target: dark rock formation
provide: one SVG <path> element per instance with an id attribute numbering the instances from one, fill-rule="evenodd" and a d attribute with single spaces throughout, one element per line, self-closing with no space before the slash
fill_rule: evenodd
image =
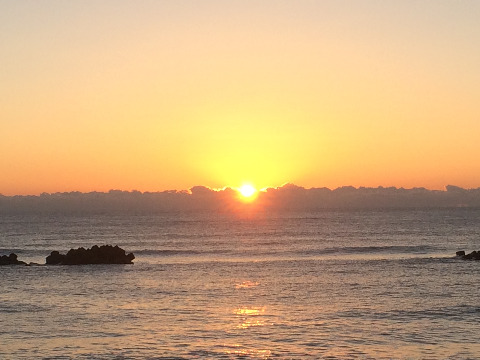
<path id="1" fill-rule="evenodd" d="M 477 251 L 472 251 L 471 253 L 467 254 L 462 257 L 465 260 L 480 260 L 480 253 L 477 253 Z"/>
<path id="2" fill-rule="evenodd" d="M 17 256 L 15 253 L 11 253 L 9 256 L 5 255 L 1 256 L 0 259 L 0 265 L 26 265 L 26 263 L 22 261 L 17 260 Z"/>
<path id="3" fill-rule="evenodd" d="M 57 251 L 52 251 L 50 255 L 46 257 L 46 264 L 52 265 L 61 264 L 64 260 L 66 256 L 61 254 Z"/>
<path id="4" fill-rule="evenodd" d="M 57 251 L 52 251 L 50 255 L 46 259 L 46 264 L 51 265 L 72 265 L 95 264 L 132 264 L 132 262 L 135 257 L 132 253 L 126 254 L 124 250 L 117 246 L 106 245 L 98 246 L 96 245 L 88 249 L 81 247 L 77 249 L 70 249 L 65 255 L 61 254 Z"/>
<path id="5" fill-rule="evenodd" d="M 458 256 L 462 256 L 460 257 L 464 260 L 480 260 L 480 251 L 472 251 L 471 253 L 467 254 L 465 254 L 465 251 L 457 251 L 456 254 Z"/>

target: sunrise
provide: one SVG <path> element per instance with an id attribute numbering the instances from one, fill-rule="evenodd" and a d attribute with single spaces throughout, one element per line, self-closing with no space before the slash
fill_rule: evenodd
<path id="1" fill-rule="evenodd" d="M 45 1 L 41 3 L 5 2 L 1 5 L 2 41 L 1 121 L 4 138 L 0 145 L 0 170 L 0 193 L 8 195 L 63 191 L 107 191 L 112 188 L 147 191 L 186 189 L 199 184 L 211 187 L 240 186 L 243 181 L 254 181 L 260 188 L 292 182 L 305 186 L 389 186 L 440 189 L 449 184 L 470 188 L 479 186 L 480 168 L 477 164 L 479 123 L 478 80 L 478 5 L 474 2 L 412 2 L 378 3 L 372 0 L 360 3 L 291 1 L 235 2 L 154 2 L 105 1 L 97 3 Z"/>
<path id="2" fill-rule="evenodd" d="M 0 257 L 2 289 L 0 313 L 5 329 L 0 335 L 0 358 L 139 359 L 166 358 L 191 359 L 447 358 L 480 358 L 476 325 L 479 319 L 477 262 L 479 245 L 480 155 L 480 1 L 213 0 L 146 0 L 58 1 L 0 0 Z"/>

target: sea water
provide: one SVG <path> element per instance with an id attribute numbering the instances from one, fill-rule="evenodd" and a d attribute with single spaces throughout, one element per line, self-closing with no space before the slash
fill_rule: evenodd
<path id="1" fill-rule="evenodd" d="M 0 217 L 0 254 L 16 253 L 22 261 L 42 263 L 51 251 L 105 244 L 118 245 L 136 256 L 134 265 L 28 266 L 0 266 L 0 359 L 232 359 L 241 358 L 278 359 L 384 359 L 397 358 L 460 359 L 480 357 L 480 263 L 455 258 L 455 251 L 480 249 L 480 209 L 459 209 L 366 211 L 327 211 L 303 213 L 259 213 L 251 215 L 207 213 L 172 213 L 149 215 L 21 215 Z"/>

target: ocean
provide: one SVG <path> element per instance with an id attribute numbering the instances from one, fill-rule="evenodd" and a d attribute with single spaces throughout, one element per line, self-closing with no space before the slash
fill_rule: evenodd
<path id="1" fill-rule="evenodd" d="M 50 251 L 106 244 L 117 245 L 136 256 L 133 265 L 27 266 L 0 266 L 0 359 L 381 359 L 480 359 L 480 262 L 464 261 L 454 257 L 457 250 L 480 250 L 480 209 L 453 208 L 412 210 L 295 212 L 245 214 L 200 212 L 168 213 L 149 215 L 17 215 L 0 217 L 0 255 L 16 252 L 20 260 L 43 264 Z"/>

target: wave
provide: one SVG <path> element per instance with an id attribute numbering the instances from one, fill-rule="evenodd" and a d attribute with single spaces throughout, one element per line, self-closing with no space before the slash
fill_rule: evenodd
<path id="1" fill-rule="evenodd" d="M 320 247 L 310 246 L 306 248 L 299 248 L 294 244 L 286 244 L 282 247 L 274 246 L 269 246 L 264 243 L 257 246 L 250 245 L 246 247 L 231 246 L 232 248 L 223 247 L 219 249 L 214 247 L 176 248 L 150 248 L 136 249 L 131 247 L 127 247 L 127 252 L 133 252 L 137 259 L 144 257 L 155 257 L 164 258 L 168 257 L 203 258 L 209 257 L 216 258 L 220 257 L 247 258 L 275 258 L 279 257 L 284 258 L 303 258 L 329 256 L 376 255 L 384 256 L 393 255 L 422 255 L 437 254 L 445 251 L 444 248 L 426 245 L 402 245 L 366 246 L 346 246 Z M 32 249 L 8 248 L 0 248 L 0 255 L 7 255 L 13 252 L 17 254 L 19 258 L 28 261 L 38 261 L 48 255 L 54 249 Z"/>
<path id="2" fill-rule="evenodd" d="M 303 249 L 287 248 L 283 249 L 257 248 L 247 248 L 241 249 L 235 248 L 230 250 L 226 249 L 153 249 L 133 250 L 134 254 L 141 256 L 158 256 L 162 257 L 175 256 L 198 256 L 219 255 L 242 256 L 310 256 L 333 255 L 337 254 L 342 255 L 369 254 L 426 254 L 438 252 L 440 248 L 425 245 L 411 246 L 386 245 L 388 246 L 363 246 L 317 248 Z"/>
<path id="3" fill-rule="evenodd" d="M 385 246 L 368 246 L 336 247 L 326 248 L 318 251 L 323 254 L 343 253 L 350 254 L 381 253 L 413 253 L 418 254 L 429 253 L 433 251 L 437 251 L 440 250 L 436 247 L 425 245 L 387 245 Z"/>
<path id="4" fill-rule="evenodd" d="M 446 319 L 456 321 L 463 321 L 479 314 L 480 312 L 480 307 L 469 305 L 454 305 L 456 306 L 451 306 L 432 308 L 410 309 L 411 310 L 397 309 L 386 312 L 377 311 L 368 309 L 361 309 L 344 311 L 340 311 L 336 314 L 341 317 L 352 318 L 371 318 L 377 320 L 385 320 L 406 321 L 432 319 Z"/>
<path id="5" fill-rule="evenodd" d="M 35 304 L 9 301 L 7 300 L 8 301 L 3 301 L 0 305 L 0 314 L 3 313 L 27 313 L 25 312 L 32 313 L 49 311 L 49 309 Z"/>
<path id="6" fill-rule="evenodd" d="M 186 256 L 203 255 L 226 254 L 231 253 L 231 251 L 225 250 L 206 250 L 202 251 L 198 250 L 194 250 L 166 249 L 161 250 L 153 249 L 145 249 L 141 250 L 134 250 L 133 252 L 134 254 L 150 256 Z"/>

